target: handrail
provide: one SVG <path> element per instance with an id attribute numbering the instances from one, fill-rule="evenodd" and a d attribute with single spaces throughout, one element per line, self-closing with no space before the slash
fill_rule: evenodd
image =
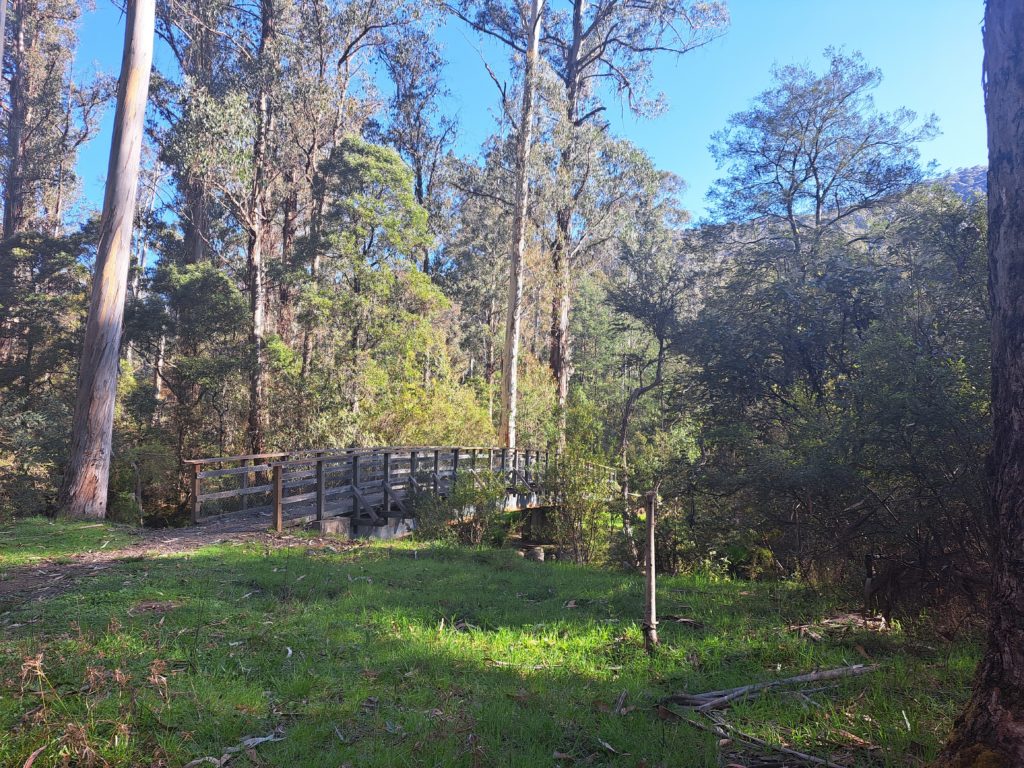
<path id="1" fill-rule="evenodd" d="M 478 456 L 487 455 L 486 464 L 490 470 L 508 473 L 511 487 L 517 485 L 519 476 L 529 485 L 548 470 L 549 457 L 547 450 L 503 448 L 488 446 L 387 446 L 379 447 L 302 449 L 287 451 L 192 459 L 183 462 L 190 467 L 192 476 L 190 502 L 193 524 L 202 519 L 203 502 L 239 499 L 242 510 L 250 508 L 250 496 L 263 493 L 275 510 L 278 499 L 308 502 L 315 497 L 318 511 L 323 514 L 326 496 L 344 494 L 357 498 L 364 486 L 348 477 L 347 491 L 328 487 L 325 478 L 343 482 L 342 474 L 358 475 L 358 462 L 365 461 L 374 472 L 368 486 L 375 494 L 380 490 L 379 465 L 386 464 L 385 474 L 406 481 L 407 489 L 415 489 L 417 475 L 426 474 L 425 482 L 435 492 L 444 494 L 464 458 L 470 469 L 478 469 Z M 286 495 L 289 490 L 311 486 L 316 481 L 318 490 Z M 238 478 L 238 483 L 224 488 L 223 480 Z M 276 474 L 281 474 L 281 488 L 276 485 Z M 273 476 L 268 484 L 265 479 L 268 472 Z M 255 473 L 257 481 L 254 485 L 250 480 Z M 219 463 L 220 468 L 205 469 Z M 216 481 L 211 491 L 209 481 Z"/>

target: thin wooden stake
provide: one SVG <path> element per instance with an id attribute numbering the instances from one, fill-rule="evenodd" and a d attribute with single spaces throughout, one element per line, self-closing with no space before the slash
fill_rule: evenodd
<path id="1" fill-rule="evenodd" d="M 646 529 L 647 535 L 646 558 L 646 585 L 644 619 L 643 625 L 645 648 L 648 654 L 652 654 L 659 641 L 657 633 L 656 590 L 656 566 L 655 533 L 657 502 L 657 490 L 648 492 L 646 501 L 647 511 Z"/>
<path id="2" fill-rule="evenodd" d="M 278 464 L 273 466 L 273 513 L 274 527 L 275 531 L 279 533 L 283 532 L 283 470 L 282 466 Z"/>

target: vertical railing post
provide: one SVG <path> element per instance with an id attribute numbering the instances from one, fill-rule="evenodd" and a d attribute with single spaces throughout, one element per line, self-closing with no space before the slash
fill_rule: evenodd
<path id="1" fill-rule="evenodd" d="M 433 473 L 433 491 L 435 495 L 438 495 L 440 491 L 439 475 L 440 471 L 440 450 L 436 449 L 434 450 Z"/>
<path id="2" fill-rule="evenodd" d="M 283 467 L 279 464 L 275 464 L 272 469 L 273 487 L 273 518 L 275 531 L 279 533 L 283 532 Z"/>
<path id="3" fill-rule="evenodd" d="M 201 512 L 201 502 L 200 497 L 201 493 L 200 464 L 193 463 L 191 466 L 192 470 L 191 487 L 191 505 L 192 511 L 191 515 L 193 524 L 198 523 Z"/>
<path id="4" fill-rule="evenodd" d="M 410 466 L 408 484 L 408 488 L 410 493 L 418 489 L 418 484 L 415 477 L 417 471 L 418 457 L 418 452 L 413 449 L 410 453 Z"/>
<path id="5" fill-rule="evenodd" d="M 350 482 L 352 493 L 352 514 L 354 518 L 357 515 L 360 505 L 356 490 L 359 484 L 359 453 L 351 453 L 351 473 Z"/>
<path id="6" fill-rule="evenodd" d="M 525 452 L 525 478 L 528 485 L 532 484 L 531 469 L 531 452 L 528 448 Z"/>
<path id="7" fill-rule="evenodd" d="M 241 476 L 241 489 L 242 493 L 241 502 L 241 509 L 244 511 L 248 509 L 249 505 L 249 494 L 247 493 L 249 486 L 249 471 L 244 471 Z M 246 468 L 250 466 L 250 459 L 247 458 L 242 460 L 242 467 Z"/>
<path id="8" fill-rule="evenodd" d="M 457 478 L 460 458 L 460 447 L 453 447 L 452 472 L 451 489 L 454 489 Z"/>
<path id="9" fill-rule="evenodd" d="M 383 504 L 385 517 L 388 517 L 391 511 L 391 452 L 385 451 L 382 458 L 383 464 L 382 470 L 383 474 Z"/>
<path id="10" fill-rule="evenodd" d="M 506 477 L 508 469 L 507 466 L 508 453 L 508 449 L 504 447 L 501 449 L 500 462 L 501 460 L 500 470 L 502 474 L 503 480 L 507 482 L 507 477 Z"/>
<path id="11" fill-rule="evenodd" d="M 317 452 L 315 460 L 316 476 L 316 520 L 321 522 L 324 518 L 326 510 L 326 480 L 324 462 L 325 461 L 323 452 Z"/>

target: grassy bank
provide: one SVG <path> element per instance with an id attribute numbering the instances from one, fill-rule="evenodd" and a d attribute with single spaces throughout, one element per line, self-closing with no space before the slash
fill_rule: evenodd
<path id="1" fill-rule="evenodd" d="M 0 580 L 8 569 L 32 564 L 43 560 L 62 562 L 75 555 L 93 551 L 115 550 L 134 542 L 136 538 L 132 528 L 100 522 L 50 520 L 43 517 L 30 517 L 12 521 L 0 522 Z"/>
<path id="2" fill-rule="evenodd" d="M 245 736 L 275 737 L 232 754 L 231 766 L 558 765 L 715 766 L 719 739 L 657 714 L 653 703 L 666 692 L 711 690 L 869 659 L 883 669 L 801 697 L 782 692 L 734 705 L 726 714 L 730 723 L 753 735 L 852 764 L 915 765 L 932 755 L 965 696 L 976 659 L 976 648 L 902 633 L 790 628 L 819 621 L 837 610 L 825 598 L 799 585 L 721 581 L 699 577 L 663 578 L 659 597 L 662 615 L 692 619 L 696 624 L 665 620 L 659 629 L 664 645 L 653 661 L 644 654 L 638 620 L 643 583 L 636 577 L 555 563 L 532 563 L 505 552 L 420 547 L 415 558 L 410 545 L 350 547 L 341 541 L 290 539 L 209 547 L 192 554 L 118 563 L 46 602 L 0 609 L 0 763 L 19 767 L 40 747 L 34 766 L 85 764 L 91 754 L 112 765 L 183 765 L 204 755 L 219 758 Z M 30 551 L 41 558 L 45 546 L 23 547 L 14 539 L 36 537 L 44 520 L 15 526 L 0 547 L 0 562 L 14 566 Z M 63 527 L 43 529 L 61 555 Z M 611 711 L 626 691 L 625 715 Z"/>

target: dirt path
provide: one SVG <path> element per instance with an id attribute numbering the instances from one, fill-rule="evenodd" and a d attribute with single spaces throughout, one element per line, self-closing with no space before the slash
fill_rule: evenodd
<path id="1" fill-rule="evenodd" d="M 103 571 L 119 562 L 183 553 L 221 542 L 263 539 L 270 539 L 268 516 L 249 513 L 236 513 L 216 518 L 193 527 L 161 529 L 140 529 L 137 541 L 121 548 L 108 550 L 95 550 L 54 560 L 43 560 L 8 570 L 0 581 L 0 608 L 8 608 L 33 601 L 47 599 L 67 591 L 82 579 Z"/>

